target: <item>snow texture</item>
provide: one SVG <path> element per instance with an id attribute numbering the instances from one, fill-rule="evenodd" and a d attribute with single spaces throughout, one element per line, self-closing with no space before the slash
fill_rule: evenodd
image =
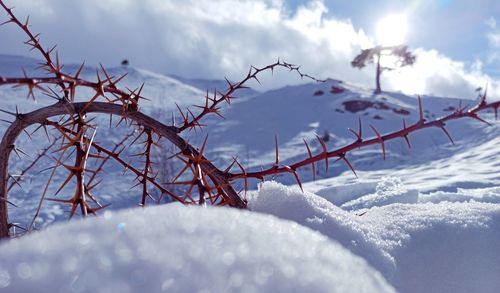
<path id="1" fill-rule="evenodd" d="M 359 216 L 357 211 L 349 212 L 336 207 L 330 202 L 316 195 L 273 182 L 265 182 L 256 193 L 252 194 L 250 204 L 252 210 L 269 213 L 285 219 L 293 220 L 300 224 L 316 230 L 341 243 L 354 253 L 363 257 L 382 273 L 389 282 L 400 292 L 496 292 L 500 286 L 500 256 L 497 249 L 500 245 L 500 206 L 496 204 L 476 202 L 453 203 L 445 201 L 438 203 L 392 203 L 381 207 L 371 206 Z M 396 190 L 400 190 L 403 195 L 409 192 L 400 187 L 390 188 L 392 196 L 398 198 Z M 389 181 L 386 179 L 379 185 L 387 187 Z M 480 194 L 480 190 L 475 190 L 470 193 Z M 493 191 L 486 189 L 484 193 Z"/>
<path id="2" fill-rule="evenodd" d="M 382 206 L 394 203 L 416 203 L 418 200 L 418 190 L 407 190 L 405 186 L 403 186 L 401 179 L 397 177 L 385 177 L 377 184 L 375 193 L 362 196 L 362 197 L 352 200 L 341 205 L 342 208 L 348 210 L 357 210 L 365 208 L 370 208 L 376 206 Z"/>
<path id="3" fill-rule="evenodd" d="M 500 244 L 500 205 L 485 203 L 455 203 L 443 202 L 438 204 L 429 203 L 412 205 L 408 204 L 397 204 L 370 209 L 360 220 L 367 231 L 375 238 L 375 242 L 380 243 L 380 248 L 391 254 L 395 259 L 397 268 L 396 273 L 389 281 L 401 292 L 497 292 L 500 287 L 500 256 L 497 251 Z"/>
<path id="4" fill-rule="evenodd" d="M 165 206 L 133 209 L 116 213 L 106 213 L 104 217 L 53 225 L 44 231 L 3 243 L 0 247 L 0 292 L 240 292 L 395 292 L 379 273 L 372 268 L 361 258 L 354 255 L 337 243 L 318 233 L 292 222 L 280 220 L 272 216 L 223 208 L 186 207 L 175 204 Z"/>
<path id="5" fill-rule="evenodd" d="M 252 194 L 249 203 L 249 208 L 253 211 L 271 214 L 281 218 L 291 220 L 320 232 L 339 242 L 356 254 L 361 256 L 367 260 L 371 265 L 386 275 L 393 274 L 395 267 L 392 258 L 377 247 L 377 244 L 372 241 L 356 220 L 357 216 L 341 209 L 324 199 L 309 192 L 302 193 L 299 188 L 291 188 L 275 182 L 265 182 L 260 188 L 257 194 Z"/>

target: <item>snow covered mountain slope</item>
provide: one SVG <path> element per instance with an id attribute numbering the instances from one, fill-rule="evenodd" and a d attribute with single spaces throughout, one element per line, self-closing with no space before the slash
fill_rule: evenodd
<path id="1" fill-rule="evenodd" d="M 376 136 L 369 127 L 374 126 L 381 134 L 401 129 L 405 120 L 407 125 L 418 120 L 418 104 L 416 98 L 397 93 L 385 93 L 375 96 L 370 91 L 335 80 L 326 82 L 287 87 L 264 93 L 244 102 L 233 105 L 226 110 L 225 120 L 218 119 L 208 122 L 209 144 L 212 157 L 222 159 L 227 164 L 235 154 L 251 169 L 256 170 L 274 163 L 274 136 L 278 135 L 280 159 L 283 164 L 293 163 L 308 156 L 302 139 L 307 140 L 316 152 L 321 152 L 321 147 L 314 136 L 326 137 L 328 149 L 344 146 L 356 139 L 348 129 L 358 130 L 358 119 L 361 119 L 364 139 Z M 426 129 L 410 135 L 411 150 L 403 139 L 386 142 L 387 160 L 383 161 L 380 146 L 374 146 L 353 151 L 347 156 L 358 173 L 360 180 L 376 179 L 385 176 L 397 175 L 409 183 L 425 181 L 423 190 L 453 190 L 457 187 L 480 186 L 491 186 L 500 182 L 495 174 L 500 171 L 499 164 L 491 159 L 498 155 L 498 149 L 493 146 L 500 143 L 500 129 L 492 113 L 486 111 L 483 116 L 492 126 L 470 119 L 452 121 L 446 126 L 456 145 L 451 143 L 441 129 Z M 460 101 L 456 99 L 422 96 L 425 119 L 432 119 L 447 114 L 457 109 L 460 103 L 474 105 L 474 100 Z M 317 178 L 336 177 L 349 169 L 342 161 L 334 164 L 332 159 L 328 175 L 322 162 L 317 169 Z M 301 178 L 306 182 L 312 179 L 311 169 L 303 168 Z M 342 184 L 355 179 L 350 171 L 338 178 Z M 278 180 L 290 184 L 296 180 L 292 176 L 277 176 Z M 475 175 L 474 184 L 468 179 Z"/>
<path id="2" fill-rule="evenodd" d="M 214 80 L 195 78 L 189 78 L 183 77 L 176 75 L 172 75 L 170 76 L 184 83 L 185 84 L 190 85 L 204 92 L 208 91 L 208 92 L 213 94 L 214 91 L 223 91 L 228 88 L 228 84 L 226 80 Z M 246 88 L 238 91 L 238 97 L 234 102 L 238 102 L 259 94 L 259 92 L 251 88 Z M 235 82 L 234 80 L 230 82 Z"/>
<path id="3" fill-rule="evenodd" d="M 128 74 L 119 85 L 124 89 L 128 89 L 133 90 L 138 89 L 144 82 L 144 89 L 141 93 L 150 100 L 141 102 L 144 111 L 148 113 L 152 111 L 159 112 L 165 112 L 165 116 L 170 118 L 171 111 L 176 109 L 175 102 L 183 107 L 201 103 L 205 94 L 205 90 L 200 90 L 173 78 L 141 69 L 137 69 L 132 67 L 113 67 L 105 69 L 109 75 L 118 78 L 124 74 Z M 45 72 L 36 69 L 41 61 L 26 57 L 7 55 L 0 55 L 0 76 L 11 77 L 23 76 L 23 68 L 29 76 L 44 76 Z M 0 91 L 3 93 L 2 106 L 7 107 L 15 105 L 22 105 L 23 111 L 29 110 L 40 106 L 39 104 L 34 105 L 31 101 L 26 102 L 25 99 L 18 98 L 26 95 L 26 89 L 22 88 L 10 89 L 5 87 Z M 101 68 L 95 68 L 91 66 L 85 66 L 81 74 L 82 78 L 92 81 L 96 81 L 96 70 Z M 92 97 L 93 93 L 82 88 L 78 93 L 76 97 L 83 100 Z M 81 65 L 74 64 L 64 66 L 64 70 L 69 73 L 76 73 Z M 48 99 L 41 94 L 39 94 L 40 99 L 36 103 L 53 102 L 53 100 Z M 15 95 L 15 99 L 6 95 Z M 100 72 L 101 79 L 105 78 L 101 72 Z"/>
<path id="4" fill-rule="evenodd" d="M 364 89 L 336 80 L 328 80 L 323 83 L 312 83 L 273 90 L 244 99 L 229 106 L 223 105 L 224 120 L 214 115 L 203 121 L 208 125 L 203 133 L 187 133 L 186 137 L 195 145 L 201 145 L 205 135 L 209 135 L 207 156 L 223 167 L 235 156 L 251 171 L 274 162 L 274 135 L 278 136 L 281 163 L 285 164 L 297 161 L 307 156 L 303 138 L 309 142 L 314 152 L 322 151 L 320 145 L 315 139 L 315 134 L 328 139 L 327 144 L 329 149 L 346 145 L 355 139 L 347 128 L 358 129 L 358 119 L 362 120 L 363 138 L 373 137 L 369 125 L 373 125 L 382 133 L 402 128 L 403 118 L 408 125 L 418 119 L 417 98 L 395 93 L 372 94 L 370 90 Z M 456 145 L 452 145 L 440 129 L 427 129 L 411 135 L 412 148 L 408 149 L 403 139 L 387 142 L 387 159 L 383 161 L 379 145 L 354 151 L 347 156 L 356 170 L 359 178 L 354 176 L 342 162 L 332 163 L 327 175 L 323 162 L 318 163 L 316 178 L 325 178 L 313 184 L 305 184 L 305 188 L 313 192 L 354 182 L 375 185 L 383 176 L 396 176 L 411 188 L 416 188 L 421 192 L 454 191 L 458 188 L 469 188 L 493 186 L 499 184 L 500 163 L 493 159 L 498 155 L 496 144 L 500 143 L 499 128 L 491 113 L 485 113 L 485 119 L 494 124 L 490 128 L 479 122 L 466 119 L 450 122 L 448 126 Z M 110 75 L 117 76 L 129 72 L 122 82 L 123 88 L 136 89 L 144 82 L 144 95 L 151 100 L 142 102 L 142 110 L 169 124 L 173 113 L 178 116 L 175 102 L 182 108 L 202 103 L 205 92 L 173 78 L 134 68 L 116 67 L 107 69 Z M 24 88 L 4 88 L 0 89 L 3 109 L 14 111 L 16 104 L 23 113 L 53 101 L 40 94 L 36 103 L 25 99 L 26 92 Z M 0 59 L 0 73 L 5 76 L 14 76 L 20 74 L 19 67 L 25 68 L 28 74 L 42 74 L 34 70 L 38 61 L 25 57 L 2 55 Z M 431 119 L 450 112 L 457 108 L 460 102 L 455 99 L 422 96 L 426 119 Z M 103 186 L 101 190 L 105 198 L 111 200 L 117 186 L 124 200 L 113 201 L 116 209 L 130 204 L 128 187 L 119 185 Z M 43 189 L 43 181 L 35 181 L 28 189 L 17 191 L 19 203 L 30 207 L 37 201 L 31 194 L 34 190 Z M 96 140 L 114 142 L 129 130 L 125 128 L 115 129 L 100 127 Z M 299 170 L 302 181 L 307 182 L 312 180 L 311 170 L 307 167 Z M 85 78 L 95 80 L 96 68 L 86 67 L 82 73 Z M 296 184 L 293 176 L 284 175 L 273 178 L 288 184 Z M 66 65 L 66 71 L 75 72 L 80 65 Z M 53 212 L 62 216 L 59 205 L 54 205 Z M 82 100 L 91 94 L 83 91 L 78 94 Z M 113 181 L 121 178 L 115 174 L 109 174 Z M 22 168 L 14 163 L 14 171 Z M 31 144 L 27 144 L 25 150 L 30 151 Z M 253 180 L 251 187 L 255 188 L 257 183 Z M 473 100 L 462 102 L 473 104 Z M 213 82 L 217 87 L 221 82 Z"/>

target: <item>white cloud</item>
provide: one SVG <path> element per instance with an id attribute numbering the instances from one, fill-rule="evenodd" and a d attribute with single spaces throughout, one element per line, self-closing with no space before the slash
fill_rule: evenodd
<path id="1" fill-rule="evenodd" d="M 17 13 L 20 17 L 30 13 L 34 30 L 43 32 L 42 38 L 47 46 L 56 42 L 65 61 L 96 63 L 101 61 L 108 66 L 119 64 L 122 58 L 128 58 L 134 66 L 194 77 L 219 78 L 226 76 L 236 80 L 246 73 L 250 65 L 260 66 L 274 62 L 278 58 L 297 64 L 302 64 L 304 71 L 321 78 L 330 77 L 371 86 L 374 82 L 371 68 L 360 70 L 351 68 L 350 62 L 360 50 L 373 45 L 373 38 L 353 26 L 350 20 L 338 19 L 327 15 L 328 9 L 323 1 L 310 1 L 293 12 L 287 10 L 283 0 L 170 0 L 145 0 L 141 1 L 123 0 L 104 1 L 100 0 L 75 1 L 55 0 L 37 0 L 34 7 L 31 0 L 16 0 Z M 419 56 L 414 67 L 384 74 L 382 87 L 386 89 L 418 93 L 431 92 L 442 95 L 468 96 L 472 90 L 488 81 L 495 82 L 478 70 L 433 51 L 417 50 Z M 264 78 L 264 84 L 267 88 L 281 86 L 287 83 L 300 82 L 296 76 L 280 72 L 272 78 Z M 15 40 L 14 32 L 3 33 L 0 28 L 0 39 Z M 19 48 L 8 45 L 0 51 L 20 52 Z M 39 7 L 45 7 L 46 13 L 39 13 Z"/>
<path id="2" fill-rule="evenodd" d="M 497 25 L 496 20 L 494 17 L 489 17 L 491 18 L 488 18 L 485 22 L 486 25 L 491 29 L 495 29 Z"/>
<path id="3" fill-rule="evenodd" d="M 500 32 L 491 32 L 487 34 L 487 38 L 489 42 L 490 46 L 494 47 L 495 48 L 500 48 Z"/>
<path id="4" fill-rule="evenodd" d="M 404 92 L 418 94 L 428 94 L 441 95 L 471 99 L 476 98 L 475 89 L 479 87 L 484 87 L 488 85 L 490 94 L 499 95 L 500 85 L 499 81 L 491 78 L 482 72 L 482 62 L 477 61 L 468 66 L 462 62 L 455 61 L 445 56 L 434 50 L 429 50 L 417 49 L 415 52 L 417 56 L 417 60 L 413 66 L 400 69 L 399 72 L 386 72 L 386 84 L 396 91 L 398 89 Z"/>
<path id="5" fill-rule="evenodd" d="M 14 2 L 14 1 L 7 3 L 7 6 L 13 8 L 17 11 L 17 10 L 22 11 L 29 11 L 29 12 L 34 14 L 35 13 L 41 16 L 46 17 L 53 17 L 54 13 L 54 12 L 50 5 L 47 5 L 47 4 L 46 0 L 32 0 L 30 1 L 18 1 Z"/>

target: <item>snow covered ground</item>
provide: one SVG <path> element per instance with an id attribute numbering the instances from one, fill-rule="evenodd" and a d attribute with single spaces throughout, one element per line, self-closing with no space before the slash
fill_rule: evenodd
<path id="1" fill-rule="evenodd" d="M 33 292 L 41 289 L 45 292 L 275 292 L 394 292 L 379 272 L 370 267 L 363 259 L 355 255 L 335 241 L 331 241 L 321 234 L 290 221 L 280 220 L 273 216 L 224 208 L 212 208 L 184 207 L 177 204 L 143 209 L 134 209 L 114 214 L 109 212 L 100 218 L 51 226 L 44 231 L 4 244 L 0 252 L 0 289 L 12 292 Z"/>
<path id="2" fill-rule="evenodd" d="M 106 212 L 102 217 L 52 225 L 43 231 L 4 243 L 0 252 L 0 292 L 30 292 L 40 287 L 46 292 L 346 292 L 391 292 L 395 289 L 400 292 L 496 292 L 500 285 L 500 257 L 497 252 L 500 241 L 500 205 L 480 202 L 400 203 L 396 199 L 390 204 L 378 207 L 366 204 L 362 213 L 345 211 L 322 197 L 274 182 L 266 182 L 250 195 L 250 212 L 221 208 L 184 207 L 176 204 L 145 208 L 135 208 L 120 212 Z M 399 198 L 407 190 L 398 190 L 396 186 L 391 197 Z M 361 197 L 373 198 L 372 193 Z M 375 193 L 382 192 L 379 185 Z"/>
<path id="3" fill-rule="evenodd" d="M 30 292 L 37 288 L 46 292 L 202 292 L 391 292 L 392 288 L 400 292 L 496 292 L 500 285 L 500 257 L 497 252 L 500 242 L 500 164 L 499 158 L 500 129 L 492 113 L 485 113 L 485 119 L 493 124 L 490 128 L 476 121 L 465 120 L 455 121 L 447 125 L 456 145 L 451 144 L 440 130 L 430 129 L 411 135 L 412 148 L 408 149 L 404 141 L 387 142 L 388 159 L 383 161 L 379 146 L 359 150 L 348 155 L 358 174 L 357 178 L 342 164 L 332 162 L 329 172 L 319 163 L 315 182 L 309 169 L 300 170 L 305 192 L 300 191 L 290 176 L 276 176 L 277 182 L 251 183 L 254 190 L 247 193 L 250 211 L 208 208 L 190 208 L 174 205 L 117 211 L 138 202 L 125 184 L 120 184 L 121 175 L 109 174 L 109 184 L 102 186 L 101 194 L 114 204 L 100 218 L 61 223 L 66 217 L 65 208 L 56 203 L 44 205 L 38 225 L 60 222 L 32 235 L 0 243 L 0 292 Z M 310 140 L 313 151 L 318 152 L 321 147 L 313 141 L 315 134 L 329 134 L 328 148 L 334 148 L 354 140 L 347 128 L 357 129 L 358 117 L 362 119 L 364 137 L 371 137 L 368 124 L 384 132 L 399 129 L 404 118 L 409 124 L 418 118 L 416 99 L 399 93 L 386 93 L 374 96 L 367 90 L 340 81 L 331 80 L 320 84 L 314 83 L 278 89 L 263 93 L 253 92 L 224 111 L 225 119 L 208 119 L 206 133 L 210 134 L 207 155 L 223 167 L 235 155 L 252 170 L 274 162 L 274 134 L 279 136 L 281 162 L 287 163 L 307 156 L 302 139 Z M 201 87 L 221 82 L 181 80 L 129 67 L 125 86 L 135 88 L 145 81 L 146 95 L 153 100 L 143 105 L 146 112 L 166 117 L 168 124 L 175 100 L 183 107 L 197 103 L 205 93 Z M 21 207 L 8 211 L 15 222 L 26 223 L 31 219 L 45 178 L 32 175 L 23 189 L 12 190 L 10 199 Z M 25 111 L 44 104 L 43 100 L 34 105 L 26 99 L 23 89 L 0 88 L 1 108 L 12 110 L 16 103 Z M 460 103 L 456 99 L 423 96 L 425 115 L 429 119 L 448 113 Z M 12 56 L 0 56 L 0 75 L 18 74 L 15 68 L 19 63 L 29 71 L 34 60 Z M 116 140 L 116 129 L 100 131 L 98 140 Z M 188 138 L 195 144 L 200 144 L 205 135 L 192 133 Z M 85 73 L 90 79 L 95 71 L 90 67 Z M 21 168 L 17 161 L 12 158 L 13 168 Z M 119 75 L 123 67 L 109 70 Z"/>
<path id="4" fill-rule="evenodd" d="M 446 196 L 436 203 L 415 201 L 411 202 L 408 198 L 409 191 L 394 183 L 392 179 L 387 179 L 376 186 L 374 193 L 358 196 L 354 191 L 352 200 L 365 203 L 362 210 L 347 211 L 337 206 L 323 197 L 308 192 L 302 193 L 298 188 L 288 187 L 272 182 L 265 182 L 253 196 L 251 203 L 251 210 L 275 215 L 281 218 L 291 220 L 317 231 L 340 243 L 354 253 L 364 258 L 371 265 L 384 275 L 387 281 L 399 292 L 497 292 L 500 285 L 500 257 L 497 249 L 500 244 L 500 205 L 491 203 L 480 202 L 481 198 L 463 202 L 448 201 Z M 499 198 L 500 194 L 481 189 L 469 191 L 472 194 L 489 193 L 489 196 Z M 380 207 L 379 197 L 384 197 L 385 204 Z M 458 196 L 459 201 L 464 199 Z"/>

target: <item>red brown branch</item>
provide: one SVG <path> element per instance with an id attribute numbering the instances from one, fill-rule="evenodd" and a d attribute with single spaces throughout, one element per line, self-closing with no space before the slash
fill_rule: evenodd
<path id="1" fill-rule="evenodd" d="M 228 86 L 227 90 L 224 92 L 215 92 L 212 98 L 208 96 L 208 91 L 205 100 L 205 105 L 199 106 L 195 106 L 203 110 L 196 116 L 192 115 L 191 121 L 187 116 L 182 115 L 184 119 L 182 125 L 176 129 L 179 133 L 189 129 L 193 129 L 200 126 L 200 121 L 208 114 L 214 113 L 220 116 L 219 105 L 223 102 L 230 104 L 234 97 L 235 92 L 242 89 L 248 88 L 246 85 L 249 81 L 254 80 L 260 83 L 258 76 L 265 71 L 269 71 L 273 72 L 277 67 L 288 69 L 297 73 L 302 78 L 307 78 L 318 82 L 322 82 L 325 80 L 320 80 L 313 77 L 300 71 L 300 67 L 289 63 L 278 60 L 278 61 L 272 64 L 259 68 L 251 66 L 247 75 L 241 81 L 233 83 L 226 79 Z"/>
<path id="2" fill-rule="evenodd" d="M 106 154 L 107 156 L 123 166 L 127 170 L 131 171 L 133 173 L 138 177 L 142 177 L 143 172 L 133 166 L 125 160 L 120 156 L 120 152 L 111 151 L 99 145 L 100 144 L 93 143 L 92 146 L 97 152 Z M 187 203 L 180 197 L 166 189 L 152 177 L 147 176 L 143 177 L 152 184 L 164 194 L 171 196 L 175 200 L 185 204 Z M 52 126 L 63 132 L 71 134 L 75 134 L 75 132 L 65 127 L 60 125 L 56 122 L 51 121 L 47 120 L 43 122 L 47 125 Z M 86 140 L 89 138 L 85 138 Z"/>
<path id="3" fill-rule="evenodd" d="M 337 158 L 345 161 L 354 172 L 354 170 L 346 160 L 345 155 L 350 152 L 356 149 L 372 145 L 379 144 L 382 146 L 384 157 L 385 159 L 385 142 L 391 140 L 398 138 L 402 138 L 409 144 L 408 135 L 422 129 L 434 127 L 441 128 L 452 143 L 453 141 L 445 127 L 448 121 L 464 118 L 471 118 L 486 123 L 488 123 L 478 116 L 478 113 L 487 109 L 492 109 L 497 110 L 500 106 L 500 101 L 487 103 L 484 96 L 479 103 L 469 110 L 461 108 L 454 112 L 431 121 L 426 121 L 423 117 L 423 111 L 420 97 L 418 100 L 419 106 L 419 120 L 408 127 L 405 122 L 402 129 L 382 135 L 381 135 L 374 129 L 376 137 L 364 140 L 361 136 L 361 123 L 359 132 L 355 134 L 357 139 L 352 143 L 343 147 L 330 151 L 326 151 L 326 146 L 322 143 L 323 152 L 313 156 L 309 150 L 307 159 L 305 159 L 290 165 L 289 168 L 296 170 L 305 166 L 311 165 L 315 169 L 314 164 L 322 160 L 327 160 L 330 158 Z M 287 166 L 281 166 L 277 168 L 274 164 L 270 167 L 261 171 L 251 172 L 228 173 L 230 180 L 242 179 L 246 180 L 250 178 L 261 179 L 268 176 L 290 172 Z M 309 148 L 306 142 L 306 147 Z"/>
<path id="4" fill-rule="evenodd" d="M 53 147 L 53 146 L 57 141 L 57 139 L 54 139 L 50 145 L 40 151 L 35 159 L 25 168 L 18 174 L 14 176 L 18 178 L 13 179 L 14 181 L 9 185 L 8 190 L 9 192 L 16 184 L 18 185 L 24 175 L 36 165 L 40 159 L 44 157 L 49 149 Z"/>
<path id="5" fill-rule="evenodd" d="M 145 179 L 149 177 L 149 172 L 152 166 L 151 157 L 151 147 L 153 144 L 153 140 L 152 133 L 151 129 L 146 128 L 144 131 L 145 135 L 146 133 L 145 150 L 143 154 L 145 157 L 145 161 L 144 168 L 142 176 L 142 178 L 140 181 L 142 185 L 142 189 L 141 206 L 145 206 L 146 202 L 146 198 L 151 196 L 149 195 L 147 184 L 149 180 Z"/>
<path id="6" fill-rule="evenodd" d="M 91 176 L 86 184 L 87 185 L 87 189 L 90 190 L 94 188 L 99 182 L 93 185 L 92 184 L 99 174 L 102 172 L 105 165 L 111 158 L 109 155 L 105 157 L 104 157 L 98 167 L 93 171 Z M 133 132 L 124 136 L 122 140 L 116 144 L 115 145 L 111 151 L 113 153 L 117 153 L 118 149 L 125 143 L 125 141 L 129 139 L 134 133 Z"/>

